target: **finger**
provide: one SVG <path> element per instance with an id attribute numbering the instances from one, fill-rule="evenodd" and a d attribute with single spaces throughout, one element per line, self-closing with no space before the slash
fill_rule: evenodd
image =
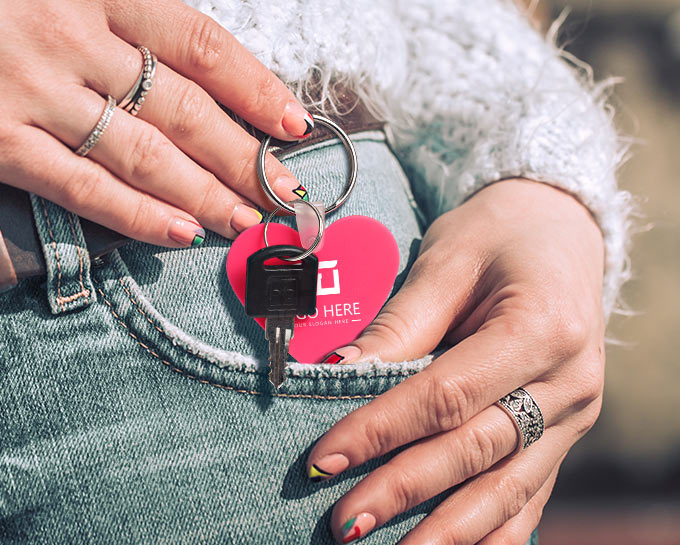
<path id="1" fill-rule="evenodd" d="M 456 429 L 431 436 L 416 443 L 373 471 L 337 502 L 334 508 L 332 520 L 337 521 L 337 530 L 341 533 L 341 526 L 355 516 L 362 520 L 374 520 L 377 526 L 458 484 L 467 480 L 484 471 L 515 451 L 520 438 L 509 415 L 495 405 L 486 409 Z M 550 395 L 553 388 L 539 383 L 526 386 L 535 398 L 542 409 L 546 428 L 556 423 L 554 416 L 559 410 L 552 400 L 561 398 Z"/>
<path id="2" fill-rule="evenodd" d="M 478 545 L 525 545 L 529 538 L 540 522 L 544 508 L 550 497 L 556 480 L 559 468 L 559 463 L 548 479 L 534 496 L 518 513 L 499 528 L 495 530 L 482 539 Z"/>
<path id="3" fill-rule="evenodd" d="M 273 208 L 271 201 L 264 193 L 258 180 L 256 162 L 260 142 L 232 120 L 200 86 L 178 74 L 160 62 L 157 66 L 154 82 L 137 117 L 148 122 L 156 127 L 183 152 L 237 193 L 265 208 Z M 106 56 L 93 63 L 88 72 L 90 76 L 89 84 L 94 90 L 103 95 L 109 94 L 121 98 L 127 93 L 128 87 L 138 76 L 142 60 L 141 52 L 114 35 L 103 51 Z M 305 196 L 306 191 L 291 172 L 269 153 L 266 159 L 266 171 L 274 190 L 285 202 Z M 130 67 L 124 74 L 119 67 Z M 129 59 L 137 60 L 138 66 Z"/>
<path id="4" fill-rule="evenodd" d="M 479 261 L 473 250 L 468 249 L 462 250 L 444 264 L 439 253 L 435 250 L 428 249 L 420 255 L 414 264 L 405 283 L 399 291 L 385 306 L 377 317 L 351 345 L 338 349 L 327 358 L 326 363 L 348 363 L 378 359 L 384 361 L 403 361 L 421 357 L 431 352 L 439 343 L 449 329 L 455 327 L 471 310 L 485 287 L 477 282 L 479 277 Z"/>
<path id="5" fill-rule="evenodd" d="M 517 515 L 551 477 L 560 460 L 573 443 L 571 435 L 558 427 L 549 428 L 540 440 L 518 455 L 503 461 L 457 489 L 401 540 L 398 545 L 414 545 L 426 542 L 431 545 L 446 545 L 453 543 L 464 545 L 473 545 Z"/>
<path id="6" fill-rule="evenodd" d="M 316 443 L 308 458 L 308 472 L 315 465 L 328 473 L 334 474 L 386 453 L 400 446 L 430 435 L 458 427 L 508 393 L 541 375 L 546 359 L 543 337 L 521 329 L 512 322 L 515 333 L 509 333 L 507 322 L 500 317 L 491 321 L 481 330 L 444 354 L 423 370 L 341 419 Z"/>
<path id="7" fill-rule="evenodd" d="M 288 140 L 301 138 L 310 134 L 314 126 L 312 117 L 299 103 L 287 87 L 228 32 L 212 19 L 177 0 L 170 0 L 162 2 L 148 2 L 141 0 L 127 0 L 107 3 L 109 25 L 113 32 L 129 43 L 148 47 L 159 59 L 179 73 L 196 82 L 213 97 L 258 128 L 277 138 Z"/>
<path id="8" fill-rule="evenodd" d="M 184 210 L 197 219 L 203 226 L 229 238 L 233 238 L 244 229 L 259 223 L 263 217 L 258 211 L 245 204 L 242 198 L 219 182 L 216 177 L 195 163 L 171 143 L 158 129 L 116 107 L 109 125 L 87 158 L 98 162 L 112 173 L 132 186 Z M 47 118 L 44 127 L 62 141 L 75 148 L 80 145 L 92 126 L 96 124 L 91 113 L 87 116 L 80 115 L 63 118 L 53 115 Z M 83 88 L 76 88 L 71 101 L 87 112 L 102 112 L 104 100 L 93 91 Z"/>
<path id="9" fill-rule="evenodd" d="M 127 185 L 95 162 L 77 156 L 60 142 L 39 128 L 23 126 L 15 129 L 7 140 L 13 144 L 8 149 L 4 148 L 3 158 L 0 162 L 0 179 L 9 184 L 42 196 L 85 218 L 89 219 L 125 235 L 149 243 L 173 247 L 186 247 L 200 244 L 205 236 L 205 232 L 191 215 Z M 40 150 L 39 155 L 26 150 Z"/>

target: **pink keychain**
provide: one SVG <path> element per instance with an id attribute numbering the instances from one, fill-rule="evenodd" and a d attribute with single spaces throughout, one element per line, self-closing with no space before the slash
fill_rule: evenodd
<path id="1" fill-rule="evenodd" d="M 258 157 L 258 174 L 264 190 L 277 207 L 264 223 L 246 230 L 238 236 L 229 250 L 226 266 L 229 282 L 240 301 L 245 304 L 247 261 L 252 255 L 266 247 L 277 245 L 299 246 L 302 256 L 311 254 L 310 247 L 318 260 L 318 274 L 316 288 L 316 311 L 310 314 L 296 315 L 287 352 L 300 363 L 321 363 L 337 349 L 354 341 L 377 315 L 391 292 L 398 271 L 399 251 L 394 237 L 382 223 L 367 216 L 349 216 L 338 220 L 324 228 L 324 214 L 329 215 L 347 200 L 356 183 L 357 165 L 356 152 L 351 141 L 344 131 L 332 121 L 320 116 L 314 116 L 315 121 L 336 133 L 343 143 L 350 159 L 350 173 L 343 193 L 337 201 L 327 208 L 298 199 L 289 203 L 284 202 L 272 191 L 264 169 L 264 160 L 270 137 L 263 140 Z M 288 226 L 270 223 L 279 209 L 296 215 L 297 206 L 298 226 L 303 236 Z M 314 213 L 306 217 L 299 217 L 300 206 L 309 207 Z M 254 318 L 260 326 L 265 327 L 265 318 Z M 314 220 L 318 221 L 318 228 L 314 229 Z"/>

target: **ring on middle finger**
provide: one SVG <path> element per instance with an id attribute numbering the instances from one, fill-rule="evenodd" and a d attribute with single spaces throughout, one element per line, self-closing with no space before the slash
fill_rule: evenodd
<path id="1" fill-rule="evenodd" d="M 143 59 L 142 69 L 135 83 L 125 96 L 120 102 L 119 107 L 127 111 L 133 116 L 137 115 L 146 99 L 147 94 L 152 88 L 157 66 L 157 57 L 151 53 L 149 49 L 144 46 L 139 46 L 137 49 L 141 52 Z"/>
<path id="2" fill-rule="evenodd" d="M 542 436 L 545 426 L 542 412 L 532 395 L 528 391 L 523 388 L 518 388 L 495 403 L 510 416 L 518 433 L 518 442 L 515 454 L 526 448 L 535 442 Z"/>

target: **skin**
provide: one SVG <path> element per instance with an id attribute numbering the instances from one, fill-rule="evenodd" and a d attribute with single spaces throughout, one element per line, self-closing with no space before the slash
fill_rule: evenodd
<path id="1" fill-rule="evenodd" d="M 399 513 L 459 483 L 465 483 L 401 541 L 405 544 L 522 544 L 537 523 L 565 453 L 593 424 L 600 409 L 604 360 L 601 297 L 603 250 L 601 235 L 587 211 L 574 198 L 544 184 L 514 179 L 493 184 L 431 225 L 407 283 L 356 343 L 361 359 L 401 360 L 426 355 L 444 339 L 455 346 L 424 370 L 338 422 L 312 449 L 309 465 L 332 453 L 344 453 L 351 468 L 409 442 L 413 444 L 360 482 L 334 506 L 332 529 L 338 539 L 340 526 L 351 516 L 370 511 L 380 526 Z M 216 99 L 264 132 L 292 141 L 288 106 L 296 101 L 285 85 L 212 20 L 175 0 L 41 0 L 31 3 L 3 2 L 0 8 L 0 180 L 45 197 L 78 214 L 141 241 L 168 246 L 181 245 L 169 236 L 169 226 L 178 219 L 201 225 L 231 239 L 238 233 L 232 221 L 237 209 L 255 204 L 272 208 L 257 180 L 254 157 L 260 144 L 229 119 L 215 103 Z M 144 44 L 159 57 L 155 84 L 137 118 L 118 108 L 100 142 L 85 159 L 74 154 L 103 112 L 106 94 L 122 99 L 141 71 L 141 56 L 133 44 Z M 518 386 L 526 386 L 542 408 L 547 427 L 544 437 L 520 455 L 509 457 L 518 440 L 510 419 L 492 403 Z M 269 155 L 266 168 L 271 179 L 293 175 Z"/>
<path id="2" fill-rule="evenodd" d="M 291 102 L 304 112 L 286 86 L 213 20 L 176 0 L 40 0 L 32 3 L 4 2 L 0 5 L 0 140 L 0 180 L 45 197 L 78 214 L 138 240 L 166 246 L 179 246 L 168 235 L 169 225 L 177 218 L 198 224 L 231 239 L 238 233 L 231 221 L 236 206 L 260 205 L 272 209 L 257 179 L 255 161 L 259 144 L 221 110 L 215 99 L 263 131 L 283 140 L 299 139 L 284 128 L 287 105 Z M 121 101 L 137 78 L 143 63 L 137 45 L 145 45 L 160 59 L 153 87 L 137 118 L 118 108 L 100 141 L 86 158 L 78 157 L 71 151 L 82 144 L 104 109 L 107 93 Z M 271 180 L 293 175 L 272 156 L 267 157 L 267 171 Z"/>
<path id="3" fill-rule="evenodd" d="M 353 346 L 361 351 L 352 361 L 369 360 L 401 361 L 425 356 L 444 340 L 454 346 L 423 370 L 340 420 L 315 445 L 306 462 L 324 468 L 323 457 L 337 452 L 346 456 L 352 468 L 407 444 L 412 445 L 369 474 L 336 503 L 330 520 L 335 538 L 342 543 L 341 527 L 348 519 L 364 512 L 371 513 L 379 527 L 395 516 L 456 485 L 464 483 L 400 541 L 400 545 L 444 544 L 523 545 L 538 522 L 553 486 L 560 463 L 571 446 L 590 429 L 599 414 L 602 399 L 604 364 L 604 323 L 601 303 L 604 253 L 601 233 L 587 210 L 571 196 L 548 185 L 525 180 L 509 180 L 490 185 L 459 207 L 439 217 L 426 233 L 419 256 L 405 285 Z M 493 403 L 518 387 L 526 387 L 543 411 L 546 429 L 542 438 L 514 457 L 518 439 L 511 418 Z"/>

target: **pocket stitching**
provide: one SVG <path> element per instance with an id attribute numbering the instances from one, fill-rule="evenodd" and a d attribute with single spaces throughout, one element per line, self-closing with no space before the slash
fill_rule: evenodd
<path id="1" fill-rule="evenodd" d="M 177 346 L 176 341 L 172 336 L 156 323 L 152 319 L 141 307 L 139 303 L 134 298 L 129 288 L 126 284 L 123 278 L 124 273 L 119 268 L 115 260 L 112 264 L 118 275 L 117 279 L 126 294 L 128 299 L 133 305 L 144 317 L 148 323 L 168 340 Z M 216 365 L 214 361 L 200 354 L 193 351 L 187 344 L 180 343 L 179 348 L 189 354 L 211 365 Z M 398 372 L 393 371 L 390 376 L 402 377 L 407 378 L 413 375 L 413 373 L 407 372 Z M 257 371 L 249 370 L 242 370 L 242 373 L 257 374 Z M 320 377 L 308 377 L 312 380 L 318 380 Z M 102 290 L 98 288 L 100 292 Z"/>
<path id="2" fill-rule="evenodd" d="M 117 322 L 124 327 L 128 335 L 134 339 L 145 351 L 161 362 L 172 370 L 181 374 L 186 377 L 197 381 L 204 384 L 208 384 L 215 387 L 240 393 L 246 393 L 254 395 L 264 395 L 264 393 L 256 390 L 239 389 L 235 387 L 217 383 L 192 375 L 177 367 L 167 360 L 164 359 L 146 344 L 139 339 L 130 329 L 130 328 L 114 310 L 113 306 L 104 293 L 101 288 L 97 287 L 97 290 Z M 273 397 L 292 398 L 323 399 L 334 400 L 371 399 L 378 396 L 371 394 L 344 396 L 327 396 L 315 394 L 289 394 L 273 392 L 268 394 Z M 146 319 L 159 330 L 159 328 L 145 315 Z M 131 299 L 139 311 L 145 313 L 137 307 L 136 303 Z M 118 279 L 122 284 L 122 279 Z M 200 356 L 194 355 L 196 357 L 200 358 Z"/>

